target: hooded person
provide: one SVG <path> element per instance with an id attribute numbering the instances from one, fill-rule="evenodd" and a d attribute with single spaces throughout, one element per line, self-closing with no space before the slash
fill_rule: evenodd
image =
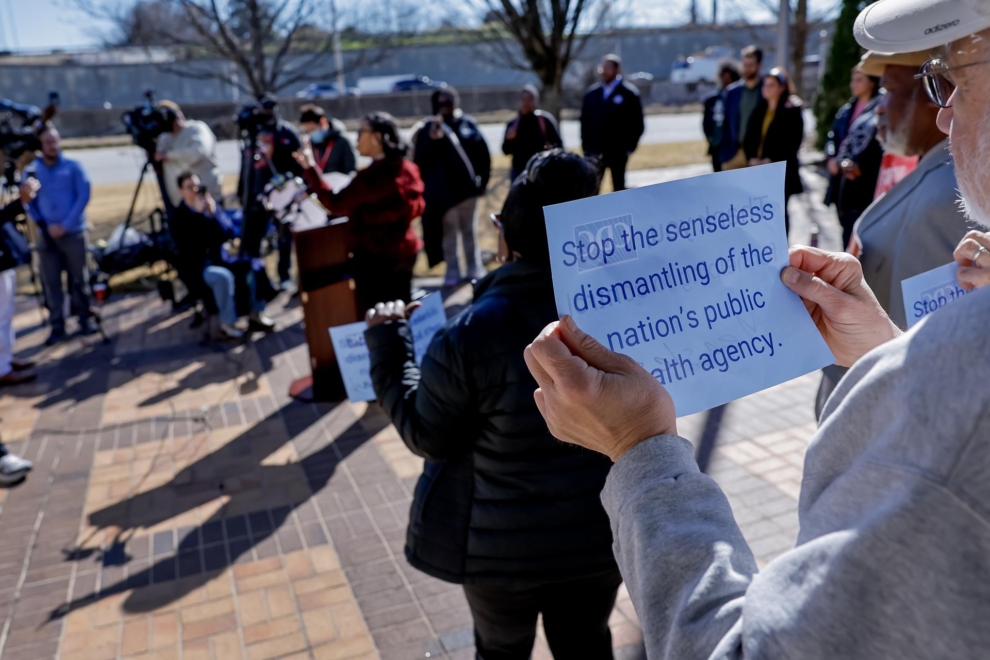
<path id="1" fill-rule="evenodd" d="M 463 280 L 462 273 L 473 280 L 484 276 L 477 240 L 475 217 L 477 200 L 486 191 L 491 169 L 490 150 L 476 121 L 461 110 L 456 89 L 443 86 L 431 95 L 433 115 L 416 125 L 412 140 L 414 162 L 419 166 L 425 186 L 426 210 L 423 217 L 423 232 L 427 257 L 431 267 L 446 261 L 447 269 L 444 286 L 454 286 Z M 460 267 L 457 246 L 460 237 L 466 263 L 463 273 Z"/>

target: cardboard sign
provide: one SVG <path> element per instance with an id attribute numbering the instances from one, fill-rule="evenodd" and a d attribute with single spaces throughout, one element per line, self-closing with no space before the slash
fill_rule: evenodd
<path id="1" fill-rule="evenodd" d="M 708 175 L 545 207 L 556 303 L 560 314 L 571 314 L 582 328 L 612 350 L 632 356 L 671 392 L 679 416 L 696 413 L 772 386 L 835 362 L 799 297 L 782 284 L 779 272 L 788 265 L 788 248 L 784 225 L 784 163 Z"/>
<path id="2" fill-rule="evenodd" d="M 901 281 L 901 285 L 908 328 L 910 328 L 922 319 L 949 303 L 970 293 L 958 285 L 956 275 L 959 265 L 954 262 Z"/>

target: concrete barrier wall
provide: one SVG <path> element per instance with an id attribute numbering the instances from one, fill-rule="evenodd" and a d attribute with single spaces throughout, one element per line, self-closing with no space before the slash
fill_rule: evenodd
<path id="1" fill-rule="evenodd" d="M 314 103 L 324 108 L 330 116 L 343 120 L 359 118 L 372 111 L 384 111 L 400 118 L 425 117 L 431 113 L 430 93 L 417 91 L 398 94 L 368 95 L 310 101 L 293 98 L 280 100 L 279 108 L 281 115 L 290 121 L 295 121 L 303 104 Z M 65 138 L 123 135 L 126 131 L 121 120 L 122 108 L 106 109 L 61 110 L 54 121 Z M 459 89 L 463 109 L 469 113 L 481 113 L 515 108 L 518 102 L 518 87 L 484 88 Z M 183 111 L 188 117 L 207 122 L 220 139 L 232 138 L 237 135 L 233 118 L 241 106 L 237 102 L 182 104 Z"/>

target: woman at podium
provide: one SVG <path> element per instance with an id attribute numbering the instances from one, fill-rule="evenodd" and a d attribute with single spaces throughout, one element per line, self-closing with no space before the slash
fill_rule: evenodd
<path id="1" fill-rule="evenodd" d="M 402 142 L 395 120 L 386 113 L 371 113 L 364 117 L 359 131 L 357 145 L 360 155 L 371 158 L 373 163 L 359 171 L 348 186 L 335 194 L 322 178 L 310 145 L 306 144 L 293 155 L 303 168 L 306 184 L 332 216 L 349 217 L 353 240 L 352 270 L 359 309 L 364 310 L 383 300 L 409 300 L 413 267 L 422 243 L 411 227 L 412 221 L 421 215 L 425 207 L 423 196 L 424 187 L 418 166 L 404 158 L 408 147 Z"/>

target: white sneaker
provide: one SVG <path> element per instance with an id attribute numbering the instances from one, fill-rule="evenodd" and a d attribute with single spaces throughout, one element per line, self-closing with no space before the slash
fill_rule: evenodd
<path id="1" fill-rule="evenodd" d="M 0 484 L 9 484 L 18 482 L 26 476 L 33 468 L 33 463 L 27 460 L 13 454 L 6 454 L 0 458 Z"/>
<path id="2" fill-rule="evenodd" d="M 229 339 L 240 339 L 244 337 L 244 332 L 235 326 L 226 324 L 221 324 L 220 329 L 224 336 Z"/>

